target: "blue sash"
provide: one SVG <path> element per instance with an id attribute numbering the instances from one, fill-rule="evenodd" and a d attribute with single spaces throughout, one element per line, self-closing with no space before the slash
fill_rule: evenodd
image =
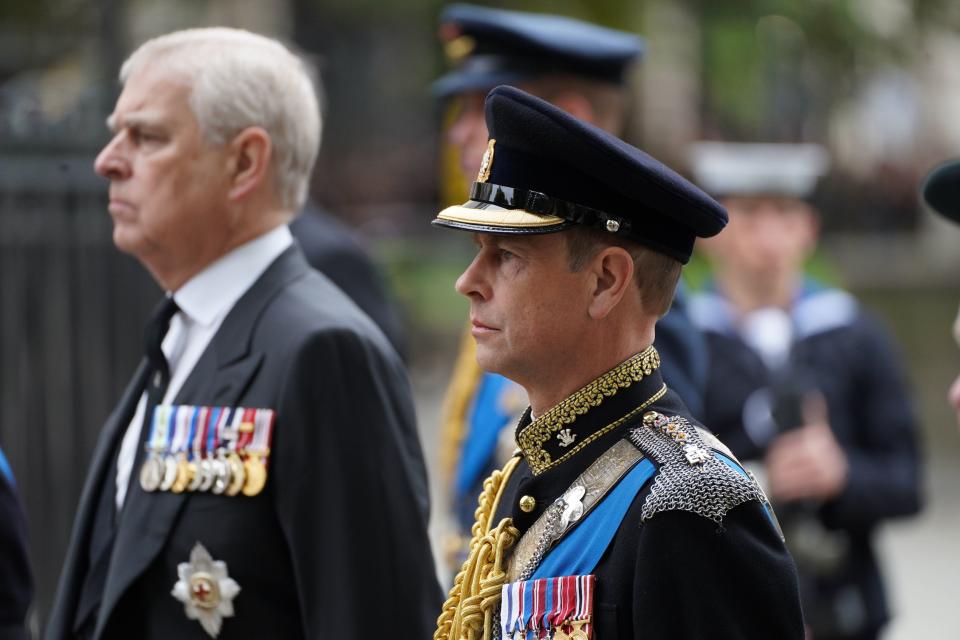
<path id="1" fill-rule="evenodd" d="M 4 455 L 2 450 L 0 450 L 0 476 L 3 476 L 11 486 L 15 485 L 15 481 L 13 475 L 12 470 L 9 463 Z"/>
<path id="2" fill-rule="evenodd" d="M 626 513 L 639 491 L 655 474 L 655 466 L 645 457 L 633 467 L 586 517 L 546 556 L 530 579 L 536 579 L 567 575 L 584 575 L 591 574 L 608 548 Z M 712 450 L 713 455 L 741 475 L 750 477 L 740 465 L 722 453 Z M 768 505 L 764 505 L 767 516 L 774 525 L 774 518 Z"/>
<path id="3" fill-rule="evenodd" d="M 516 416 L 504 411 L 501 396 L 516 384 L 498 374 L 484 373 L 477 388 L 474 404 L 469 413 L 468 431 L 465 435 L 461 447 L 461 457 L 456 478 L 456 490 L 458 495 L 468 494 L 472 497 L 476 492 L 476 486 L 486 472 L 495 451 L 500 433 Z"/>
<path id="4" fill-rule="evenodd" d="M 626 513 L 639 491 L 655 473 L 655 466 L 645 457 L 637 463 L 617 484 L 599 504 L 546 556 L 530 579 L 534 579 L 568 575 L 582 575 L 591 574 L 610 544 Z"/>

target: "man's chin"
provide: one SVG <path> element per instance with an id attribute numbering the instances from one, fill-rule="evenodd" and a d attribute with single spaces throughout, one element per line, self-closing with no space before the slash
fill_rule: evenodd
<path id="1" fill-rule="evenodd" d="M 112 236 L 113 242 L 116 248 L 122 252 L 135 256 L 139 255 L 139 250 L 143 243 L 139 234 L 129 227 L 131 226 L 121 223 L 115 223 Z"/>
<path id="2" fill-rule="evenodd" d="M 481 369 L 487 372 L 503 375 L 502 359 L 498 353 L 488 347 L 481 344 L 478 342 L 476 352 L 476 360 Z"/>

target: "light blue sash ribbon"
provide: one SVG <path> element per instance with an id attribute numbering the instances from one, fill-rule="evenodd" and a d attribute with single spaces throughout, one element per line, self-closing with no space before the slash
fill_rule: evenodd
<path id="1" fill-rule="evenodd" d="M 592 511 L 543 560 L 531 579 L 571 575 L 584 575 L 591 574 L 608 547 L 638 492 L 655 473 L 655 466 L 645 457 L 633 467 Z"/>

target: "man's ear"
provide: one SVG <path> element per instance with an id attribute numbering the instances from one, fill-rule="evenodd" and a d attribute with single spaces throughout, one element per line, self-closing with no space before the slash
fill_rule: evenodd
<path id="1" fill-rule="evenodd" d="M 620 302 L 633 285 L 634 275 L 634 266 L 633 257 L 626 249 L 616 246 L 610 246 L 599 251 L 585 268 L 589 269 L 592 277 L 591 282 L 593 288 L 591 292 L 591 298 L 588 310 L 590 317 L 597 320 L 605 318 Z"/>
<path id="2" fill-rule="evenodd" d="M 270 163 L 272 155 L 272 144 L 269 136 L 263 128 L 254 126 L 246 128 L 236 135 L 230 145 L 230 174 L 231 188 L 229 194 L 230 200 L 241 200 L 256 190 L 268 179 Z"/>

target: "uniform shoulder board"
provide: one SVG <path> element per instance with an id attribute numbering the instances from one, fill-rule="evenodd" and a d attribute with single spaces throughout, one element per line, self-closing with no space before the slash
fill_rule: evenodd
<path id="1" fill-rule="evenodd" d="M 642 508 L 642 521 L 646 522 L 656 514 L 665 511 L 684 510 L 703 516 L 720 524 L 728 511 L 739 505 L 749 501 L 767 502 L 762 490 L 740 465 L 729 451 L 715 436 L 691 423 L 683 416 L 669 416 L 650 410 L 643 416 L 643 425 L 630 432 L 629 439 L 647 457 L 657 464 L 658 469 L 651 488 Z"/>

